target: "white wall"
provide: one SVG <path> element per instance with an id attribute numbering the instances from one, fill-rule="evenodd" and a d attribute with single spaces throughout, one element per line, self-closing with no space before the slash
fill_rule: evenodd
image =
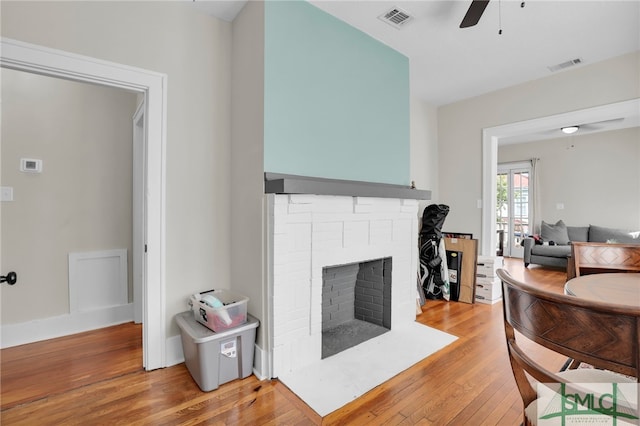
<path id="1" fill-rule="evenodd" d="M 410 177 L 418 189 L 427 190 L 432 190 L 431 200 L 420 200 L 418 213 L 420 218 L 425 207 L 430 204 L 435 203 L 438 198 L 438 188 L 437 183 L 439 170 L 437 137 L 438 139 L 437 114 L 437 108 L 426 103 L 416 98 L 412 98 L 410 109 Z"/>
<path id="2" fill-rule="evenodd" d="M 263 294 L 264 287 L 263 276 L 263 222 L 262 218 L 264 190 L 263 178 L 264 158 L 264 2 L 248 2 L 233 22 L 232 85 L 232 122 L 231 193 L 231 276 L 233 289 L 249 297 L 248 311 L 259 319 L 263 326 L 258 329 L 257 344 L 261 347 L 265 346 L 266 333 L 265 320 L 267 296 Z"/>
<path id="3" fill-rule="evenodd" d="M 498 162 L 509 162 L 525 160 L 536 157 L 540 159 L 539 168 L 540 195 L 542 220 L 553 223 L 560 219 L 569 225 L 578 226 L 595 225 L 640 230 L 640 128 L 627 129 L 498 147 Z M 557 209 L 557 203 L 564 204 L 564 210 Z"/>
<path id="4" fill-rule="evenodd" d="M 186 2 L 1 2 L 1 36 L 168 74 L 168 112 L 166 162 L 166 318 L 169 336 L 180 334 L 172 316 L 187 309 L 186 299 L 190 293 L 207 289 L 229 287 L 230 241 L 229 177 L 230 169 L 230 69 L 231 25 L 196 11 Z"/>
<path id="5" fill-rule="evenodd" d="M 13 187 L 15 201 L 3 203 L 2 228 L 3 264 L 7 270 L 16 270 L 19 278 L 19 285 L 1 287 L 2 311 L 2 325 L 69 314 L 68 253 L 124 248 L 128 250 L 130 266 L 132 238 L 132 116 L 136 108 L 136 95 L 122 90 L 95 86 L 10 70 L 2 70 L 2 186 Z M 19 172 L 20 158 L 35 158 L 44 161 L 41 175 Z M 129 300 L 132 301 L 131 276 L 129 272 Z"/>
<path id="6" fill-rule="evenodd" d="M 480 239 L 482 210 L 477 208 L 477 200 L 482 199 L 482 129 L 495 126 L 547 116 L 640 97 L 640 53 L 636 52 L 598 63 L 554 74 L 548 77 L 441 107 L 438 111 L 438 152 L 439 156 L 438 201 L 450 206 L 451 210 L 445 222 L 445 228 L 472 233 Z"/>
<path id="7" fill-rule="evenodd" d="M 256 135 L 263 136 L 262 128 L 246 126 L 250 117 L 263 116 L 260 99 L 255 96 L 262 96 L 262 39 L 251 39 L 264 32 L 255 26 L 260 25 L 263 12 L 259 2 L 250 2 L 234 23 L 232 49 L 232 25 L 193 11 L 188 4 L 169 2 L 132 3 L 128 2 L 2 2 L 2 35 L 8 37 L 168 74 L 167 201 L 167 320 L 170 335 L 178 335 L 178 329 L 173 323 L 173 315 L 185 309 L 186 295 L 203 289 L 232 287 L 250 297 L 249 311 L 261 318 L 264 308 L 262 258 L 262 141 L 256 143 Z M 412 163 L 412 178 L 420 189 L 436 190 L 436 108 L 412 101 L 412 150 L 427 158 L 428 168 L 423 160 Z M 234 130 L 234 143 L 230 142 L 232 125 Z M 231 87 L 236 89 L 231 103 Z M 246 247 L 256 248 L 247 252 Z"/>

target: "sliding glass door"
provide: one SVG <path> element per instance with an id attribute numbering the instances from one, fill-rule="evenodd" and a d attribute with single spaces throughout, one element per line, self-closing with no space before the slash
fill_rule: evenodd
<path id="1" fill-rule="evenodd" d="M 498 246 L 496 250 L 499 255 L 502 250 L 502 256 L 523 258 L 523 248 L 521 244 L 523 238 L 530 234 L 529 223 L 530 200 L 532 200 L 530 183 L 531 167 L 529 162 L 523 163 L 507 163 L 498 165 L 497 186 L 496 214 L 497 220 L 496 227 L 498 234 Z"/>

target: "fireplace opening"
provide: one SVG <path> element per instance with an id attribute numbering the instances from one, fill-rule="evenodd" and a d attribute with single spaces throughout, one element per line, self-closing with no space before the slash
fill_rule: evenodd
<path id="1" fill-rule="evenodd" d="M 323 268 L 322 309 L 322 359 L 329 357 L 389 331 L 391 327 L 391 284 L 392 258 L 388 257 L 357 263 L 332 266 Z"/>

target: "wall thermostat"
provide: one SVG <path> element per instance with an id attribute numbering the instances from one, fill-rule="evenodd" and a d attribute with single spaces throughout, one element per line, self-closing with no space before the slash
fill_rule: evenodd
<path id="1" fill-rule="evenodd" d="M 38 159 L 22 158 L 20 162 L 20 171 L 24 172 L 33 173 L 42 173 L 42 160 Z"/>

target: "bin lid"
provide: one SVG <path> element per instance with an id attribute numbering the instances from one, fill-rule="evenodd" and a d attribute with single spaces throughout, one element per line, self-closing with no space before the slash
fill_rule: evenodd
<path id="1" fill-rule="evenodd" d="M 175 318 L 178 325 L 181 330 L 189 335 L 193 339 L 194 343 L 203 343 L 214 340 L 231 336 L 235 334 L 244 332 L 253 328 L 257 328 L 260 322 L 254 317 L 248 314 L 246 323 L 223 331 L 224 332 L 217 333 L 195 320 L 193 312 L 190 310 L 177 314 Z"/>

